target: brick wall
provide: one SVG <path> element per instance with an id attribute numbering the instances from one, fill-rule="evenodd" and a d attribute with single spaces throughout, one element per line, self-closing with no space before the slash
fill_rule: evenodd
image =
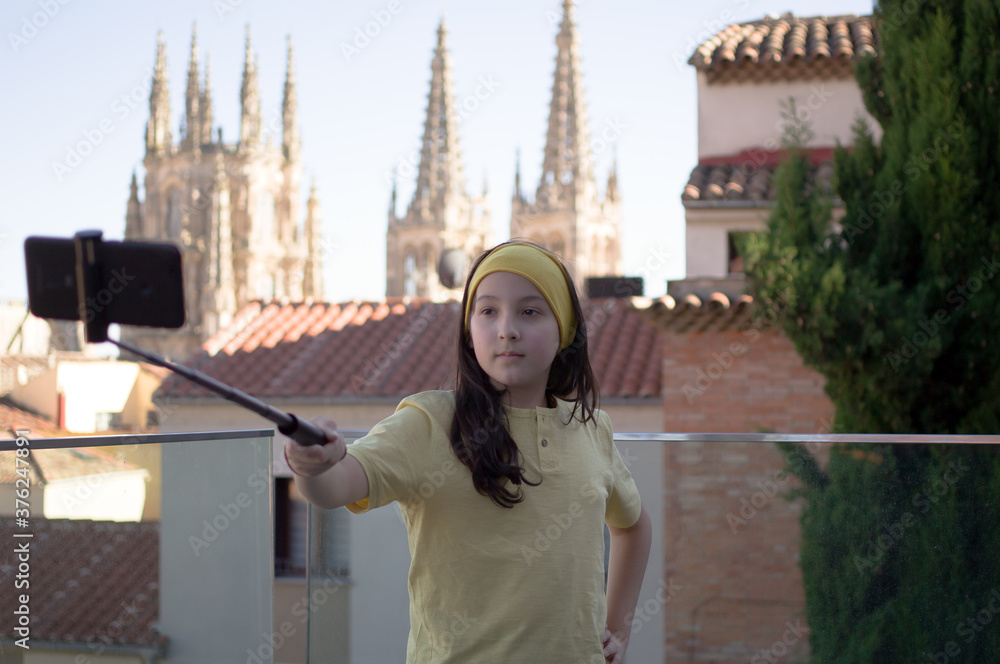
<path id="1" fill-rule="evenodd" d="M 735 432 L 744 433 L 767 432 L 807 433 L 827 432 L 834 408 L 823 390 L 824 380 L 817 372 L 805 366 L 789 340 L 775 329 L 664 335 L 662 392 L 664 400 L 665 432 Z"/>
<path id="2" fill-rule="evenodd" d="M 665 452 L 664 574 L 681 587 L 665 608 L 667 661 L 708 661 L 723 664 L 770 662 L 805 662 L 808 655 L 799 549 L 801 501 L 789 502 L 781 496 L 796 482 L 778 472 L 784 464 L 772 443 L 690 443 L 670 444 Z M 803 364 L 789 341 L 778 331 L 664 334 L 663 384 L 665 432 L 777 432 L 816 433 L 829 431 L 834 408 L 823 392 L 823 378 Z"/>

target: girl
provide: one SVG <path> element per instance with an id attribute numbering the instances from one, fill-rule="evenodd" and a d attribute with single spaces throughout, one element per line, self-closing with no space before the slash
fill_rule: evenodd
<path id="1" fill-rule="evenodd" d="M 316 505 L 328 509 L 344 505 L 357 514 L 398 500 L 408 531 L 412 561 L 409 573 L 410 617 L 407 663 L 620 663 L 625 651 L 650 545 L 651 525 L 632 479 L 613 443 L 609 416 L 596 408 L 597 393 L 588 357 L 586 328 L 573 282 L 557 257 L 530 242 L 507 242 L 483 254 L 472 267 L 463 296 L 455 390 L 423 392 L 402 400 L 395 413 L 349 447 L 330 419 L 316 418 L 314 422 L 326 430 L 329 442 L 321 447 L 303 447 L 289 439 L 284 450 L 302 494 Z M 605 594 L 603 523 L 613 533 Z M 429 496 L 417 490 L 431 473 L 447 479 Z M 453 630 L 456 615 L 463 617 L 463 630 Z"/>

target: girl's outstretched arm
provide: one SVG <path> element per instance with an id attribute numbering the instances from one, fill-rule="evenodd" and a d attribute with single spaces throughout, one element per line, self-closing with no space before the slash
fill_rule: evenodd
<path id="1" fill-rule="evenodd" d="M 630 527 L 622 529 L 609 526 L 611 540 L 607 592 L 607 629 L 604 652 L 607 661 L 617 664 L 621 661 L 630 638 L 632 621 L 648 559 L 651 544 L 652 528 L 650 517 L 643 506 L 638 521 Z"/>
<path id="2" fill-rule="evenodd" d="M 368 497 L 369 489 L 367 475 L 359 462 L 353 457 L 346 454 L 346 442 L 337 429 L 335 421 L 320 416 L 310 420 L 325 432 L 329 442 L 321 446 L 303 446 L 290 439 L 285 442 L 285 456 L 295 476 L 295 481 L 299 490 L 308 501 L 321 508 L 332 509 L 353 503 Z"/>

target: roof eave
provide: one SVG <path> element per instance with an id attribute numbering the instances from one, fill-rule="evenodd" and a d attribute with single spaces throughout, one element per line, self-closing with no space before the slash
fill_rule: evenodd
<path id="1" fill-rule="evenodd" d="M 711 200 L 704 201 L 700 200 L 682 200 L 684 208 L 727 208 L 734 209 L 745 208 L 749 209 L 770 208 L 775 208 L 777 204 L 774 200 L 756 201 Z M 842 207 L 843 203 L 839 197 L 835 197 L 829 201 L 832 207 Z"/>

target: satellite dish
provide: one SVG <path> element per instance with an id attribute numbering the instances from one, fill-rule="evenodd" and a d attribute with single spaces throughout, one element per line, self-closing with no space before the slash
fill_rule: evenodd
<path id="1" fill-rule="evenodd" d="M 462 288 L 469 265 L 468 257 L 463 250 L 455 248 L 445 250 L 442 254 L 437 267 L 439 279 L 443 286 L 449 289 Z"/>

